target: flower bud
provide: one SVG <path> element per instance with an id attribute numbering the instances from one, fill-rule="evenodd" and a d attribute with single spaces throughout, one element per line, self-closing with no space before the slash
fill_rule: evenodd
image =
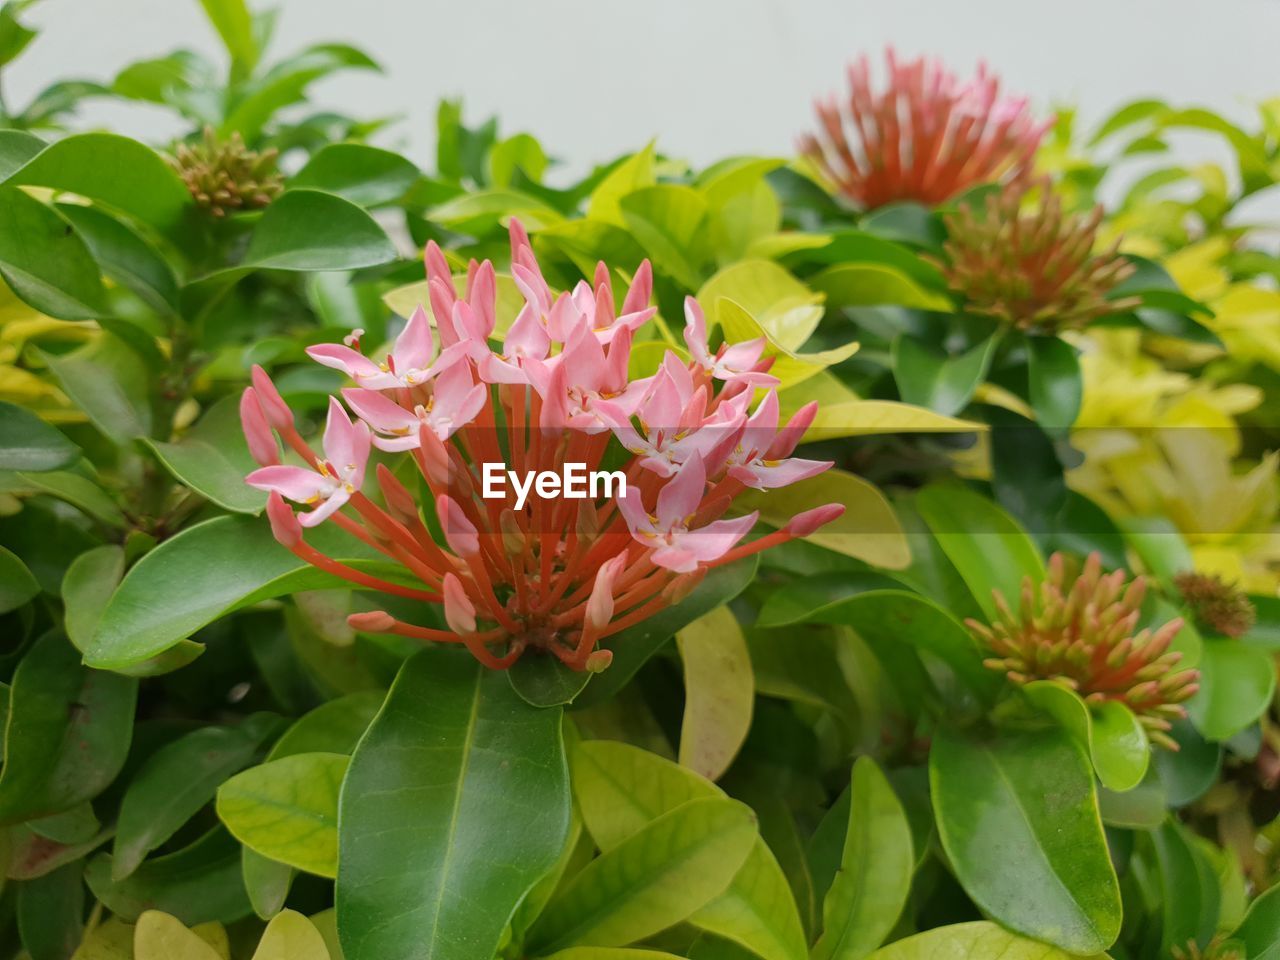
<path id="1" fill-rule="evenodd" d="M 371 611 L 348 614 L 347 623 L 352 629 L 362 632 L 382 633 L 391 631 L 395 623 L 394 618 L 385 611 Z"/>
<path id="2" fill-rule="evenodd" d="M 471 523 L 458 503 L 445 494 L 436 500 L 437 514 L 448 546 L 460 557 L 469 557 L 478 553 L 480 548 L 477 528 Z"/>
<path id="3" fill-rule="evenodd" d="M 260 466 L 272 466 L 280 463 L 279 450 L 275 437 L 270 428 L 255 391 L 251 386 L 242 392 L 239 409 L 242 428 L 250 454 Z"/>
<path id="4" fill-rule="evenodd" d="M 443 578 L 443 602 L 445 619 L 450 629 L 459 634 L 467 634 L 476 632 L 475 608 L 468 597 L 460 580 L 456 575 L 449 573 Z"/>
<path id="5" fill-rule="evenodd" d="M 252 384 L 264 414 L 269 424 L 276 430 L 292 429 L 295 424 L 292 412 L 281 396 L 273 383 L 261 366 L 254 364 L 251 373 Z"/>
<path id="6" fill-rule="evenodd" d="M 784 529 L 794 537 L 804 537 L 808 536 L 824 525 L 842 516 L 847 511 L 843 504 L 831 503 L 798 514 L 789 521 Z"/>
<path id="7" fill-rule="evenodd" d="M 302 527 L 293 511 L 278 492 L 272 491 L 269 495 L 266 510 L 274 538 L 284 546 L 291 549 L 304 541 Z"/>

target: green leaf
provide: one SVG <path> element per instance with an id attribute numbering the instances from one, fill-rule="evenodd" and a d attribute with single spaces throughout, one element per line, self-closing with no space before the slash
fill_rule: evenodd
<path id="1" fill-rule="evenodd" d="M 41 186 L 77 194 L 124 212 L 166 234 L 173 234 L 182 223 L 188 210 L 194 209 L 190 195 L 178 176 L 158 154 L 141 143 L 122 136 L 104 133 L 87 133 L 69 136 L 50 145 L 6 179 L 10 183 L 31 186 Z"/>
<path id="2" fill-rule="evenodd" d="M 900 395 L 905 402 L 925 407 L 944 415 L 956 414 L 968 404 L 977 388 L 985 381 L 999 338 L 995 334 L 960 354 L 944 354 L 912 337 L 903 334 L 894 339 L 892 347 L 893 373 Z"/>
<path id="3" fill-rule="evenodd" d="M 338 586 L 344 583 L 307 565 L 276 543 L 266 522 L 249 517 L 219 517 L 188 528 L 151 551 L 128 572 L 104 612 L 92 643 L 85 653 L 86 663 L 106 669 L 117 669 L 139 663 L 160 654 L 227 612 L 269 598 L 301 590 Z M 308 541 L 321 551 L 367 570 L 369 552 L 338 531 L 323 529 L 308 532 Z"/>
<path id="4" fill-rule="evenodd" d="M 37 641 L 20 662 L 13 676 L 5 738 L 4 766 L 0 774 L 0 823 L 14 823 L 63 812 L 97 796 L 116 777 L 124 763 L 130 743 L 137 684 L 134 680 L 81 667 L 79 653 L 64 637 L 50 632 Z"/>
<path id="5" fill-rule="evenodd" d="M 708 207 L 705 198 L 693 188 L 676 184 L 659 184 L 634 190 L 618 201 L 623 221 L 650 256 L 655 270 L 667 274 L 688 290 L 697 290 L 703 279 L 703 264 L 706 256 Z"/>
<path id="6" fill-rule="evenodd" d="M 262 919 L 267 920 L 279 913 L 287 900 L 295 875 L 294 868 L 263 856 L 248 848 L 242 848 L 242 876 L 246 892 L 256 914 Z"/>
<path id="7" fill-rule="evenodd" d="M 232 60 L 235 75 L 242 77 L 250 73 L 257 62 L 258 54 L 250 11 L 243 0 L 201 0 L 202 7 L 221 38 Z"/>
<path id="8" fill-rule="evenodd" d="M 844 574 L 798 579 L 771 593 L 760 611 L 757 627 L 778 628 L 806 622 L 843 624 L 853 627 L 860 636 L 872 642 L 908 643 L 939 658 L 950 666 L 957 676 L 989 702 L 1004 683 L 1001 678 L 981 665 L 982 651 L 964 625 L 949 611 L 928 598 L 903 590 L 898 582 L 876 575 L 854 577 Z"/>
<path id="9" fill-rule="evenodd" d="M 1163 956 L 1170 956 L 1174 947 L 1183 948 L 1192 940 L 1204 946 L 1213 935 L 1218 918 L 1220 903 L 1220 888 L 1212 867 L 1198 851 L 1180 826 L 1171 821 L 1150 833 L 1159 869 L 1159 879 L 1163 894 L 1159 899 L 1162 917 L 1160 951 Z"/>
<path id="10" fill-rule="evenodd" d="M 219 954 L 215 949 L 176 918 L 158 910 L 148 910 L 141 915 L 134 930 L 133 953 L 134 960 L 218 960 Z"/>
<path id="11" fill-rule="evenodd" d="M 514 691 L 529 704 L 536 707 L 548 707 L 566 705 L 573 702 L 586 686 L 593 676 L 589 671 L 570 669 L 553 656 L 536 654 L 521 657 L 506 673 Z"/>
<path id="12" fill-rule="evenodd" d="M 60 319 L 73 320 L 93 319 L 102 315 L 104 296 L 98 265 L 82 239 L 57 212 L 16 187 L 0 185 L 0 275 L 18 297 L 38 311 Z"/>
<path id="13" fill-rule="evenodd" d="M 781 266 L 769 260 L 749 259 L 728 266 L 719 271 L 697 291 L 697 299 L 707 312 L 708 327 L 723 323 L 721 301 L 730 301 L 748 313 L 764 330 L 772 340 L 785 349 L 796 350 L 806 342 L 817 327 L 823 313 L 822 296 L 813 292 Z"/>
<path id="14" fill-rule="evenodd" d="M 826 294 L 828 307 L 832 309 L 854 306 L 893 305 L 924 310 L 949 312 L 953 309 L 951 301 L 945 294 L 927 289 L 906 273 L 885 264 L 861 263 L 857 264 L 839 264 L 826 268 L 811 278 L 809 282 L 814 289 Z"/>
<path id="15" fill-rule="evenodd" d="M 145 441 L 175 478 L 218 505 L 235 512 L 257 514 L 265 508 L 266 494 L 246 485 L 243 478 L 258 465 L 250 455 L 243 437 L 238 411 L 239 399 L 233 396 L 224 398 L 210 407 L 195 425 L 177 442 Z"/>
<path id="16" fill-rule="evenodd" d="M 619 742 L 588 741 L 576 744 L 571 754 L 575 797 L 592 838 L 604 852 L 613 849 L 660 816 L 693 799 L 725 796 L 717 786 L 694 772 L 637 747 Z M 738 942 L 766 960 L 805 960 L 807 953 L 801 919 L 785 874 L 765 841 L 759 838 L 726 891 L 689 918 L 692 925 Z"/>
<path id="17" fill-rule="evenodd" d="M 177 852 L 148 860 L 127 878 L 118 882 L 111 880 L 112 867 L 110 854 L 100 854 L 91 860 L 85 870 L 85 881 L 93 893 L 110 911 L 123 919 L 133 921 L 148 910 L 161 910 L 190 925 L 213 921 L 231 922 L 249 915 L 252 911 L 241 877 L 240 845 L 220 826 Z"/>
<path id="18" fill-rule="evenodd" d="M 679 762 L 710 780 L 716 780 L 726 771 L 746 739 L 751 723 L 754 700 L 754 679 L 745 637 L 734 614 L 726 607 L 720 607 L 691 623 L 676 634 L 677 645 L 684 668 L 685 701 L 679 748 Z"/>
<path id="19" fill-rule="evenodd" d="M 1096 954 L 1089 958 L 1075 956 L 1039 941 L 1025 938 L 986 921 L 976 921 L 935 928 L 898 941 L 871 954 L 869 960 L 1108 960 L 1104 954 Z"/>
<path id="20" fill-rule="evenodd" d="M 74 228 L 102 269 L 109 277 L 136 293 L 149 307 L 163 315 L 172 315 L 176 307 L 178 296 L 177 282 L 172 268 L 151 243 L 140 236 L 125 224 L 97 208 L 73 203 L 59 203 L 56 209 Z"/>
<path id="21" fill-rule="evenodd" d="M 1100 781 L 1108 789 L 1119 793 L 1135 788 L 1146 774 L 1150 758 L 1150 744 L 1142 727 L 1131 711 L 1119 701 L 1107 701 L 1093 709 L 1074 691 L 1056 681 L 1044 680 L 1025 684 L 1023 691 L 1032 703 L 1052 716 L 1089 754 Z"/>
<path id="22" fill-rule="evenodd" d="M 42 877 L 23 883 L 18 889 L 16 909 L 18 928 L 26 956 L 33 960 L 64 960 L 78 947 L 83 929 L 84 905 L 84 887 L 81 879 L 82 864 L 70 863 Z"/>
<path id="23" fill-rule="evenodd" d="M 1005 731 L 994 737 L 980 739 L 941 725 L 930 753 L 931 790 L 940 838 L 958 880 L 976 905 L 1005 926 L 1073 953 L 1086 954 L 1103 951 L 1115 941 L 1121 922 L 1120 895 L 1098 812 L 1092 771 L 1080 748 L 1061 729 L 1019 732 Z"/>
<path id="24" fill-rule="evenodd" d="M 917 508 L 944 552 L 965 581 L 982 611 L 990 619 L 994 620 L 997 611 L 992 595 L 992 590 L 999 590 L 1010 604 L 1018 603 L 1023 577 L 1030 577 L 1034 584 L 1045 579 L 1044 566 L 1036 545 L 1008 514 L 978 494 L 958 485 L 933 485 L 921 490 L 916 499 Z"/>
<path id="25" fill-rule="evenodd" d="M 166 745 L 150 756 L 133 778 L 121 800 L 112 855 L 113 880 L 118 881 L 132 874 L 148 854 L 169 839 L 181 827 L 212 800 L 220 784 L 252 761 L 266 737 L 278 729 L 274 719 L 260 714 L 235 727 L 209 726 L 195 730 Z"/>
<path id="26" fill-rule="evenodd" d="M 380 690 L 354 693 L 326 702 L 300 718 L 279 738 L 266 758 L 272 760 L 303 753 L 335 753 L 350 755 L 382 705 L 385 694 Z"/>
<path id="27" fill-rule="evenodd" d="M 308 187 L 338 195 L 362 207 L 369 207 L 392 203 L 400 199 L 422 174 L 414 164 L 399 154 L 363 144 L 351 143 L 334 143 L 322 147 L 290 181 L 290 188 Z"/>
<path id="28" fill-rule="evenodd" d="M 0 546 L 0 614 L 4 614 L 23 606 L 41 592 L 39 584 L 20 558 L 3 546 Z"/>
<path id="29" fill-rule="evenodd" d="M 621 199 L 637 190 L 656 184 L 654 146 L 651 142 L 642 150 L 628 157 L 620 163 L 599 183 L 590 196 L 587 213 L 588 218 L 604 221 L 620 227 L 626 227 L 620 206 Z"/>
<path id="30" fill-rule="evenodd" d="M 910 550 L 898 520 L 891 505 L 874 485 L 857 475 L 838 469 L 831 469 L 819 475 L 781 489 L 764 492 L 748 491 L 735 500 L 735 510 L 759 510 L 762 521 L 781 528 L 796 514 L 829 503 L 841 503 L 847 508 L 845 513 L 806 538 L 809 543 L 886 569 L 903 569 L 910 564 Z"/>
<path id="31" fill-rule="evenodd" d="M 860 757 L 853 766 L 850 793 L 851 800 L 848 825 L 840 867 L 823 903 L 823 931 L 812 951 L 813 960 L 860 960 L 880 945 L 893 929 L 908 897 L 915 864 L 911 833 L 904 809 L 883 773 L 869 757 Z"/>
<path id="32" fill-rule="evenodd" d="M 1200 659 L 1197 666 L 1200 671 L 1199 691 L 1185 704 L 1191 720 L 1207 739 L 1217 741 L 1225 741 L 1257 720 L 1267 709 L 1275 692 L 1276 675 L 1270 651 L 1231 639 L 1205 636 Z"/>
<path id="33" fill-rule="evenodd" d="M 62 389 L 108 439 L 121 446 L 131 446 L 133 439 L 149 435 L 152 425 L 152 414 L 148 389 L 152 379 L 142 359 L 122 340 L 111 334 L 104 333 L 84 347 L 65 355 L 44 354 L 45 359 Z"/>
<path id="34" fill-rule="evenodd" d="M 81 474 L 63 471 L 49 471 L 38 473 L 26 473 L 17 475 L 23 486 L 28 487 L 34 492 L 48 495 L 64 501 L 80 510 L 87 515 L 111 527 L 123 529 L 128 527 L 128 522 L 115 500 L 94 481 Z"/>
<path id="35" fill-rule="evenodd" d="M 555 953 L 543 960 L 682 960 L 675 955 L 662 951 L 646 949 L 609 947 L 572 947 Z"/>
<path id="36" fill-rule="evenodd" d="M 747 806 L 720 796 L 689 800 L 656 818 L 630 837 L 586 866 L 552 899 L 530 933 L 530 944 L 536 952 L 544 953 L 575 945 L 620 946 L 646 938 L 683 920 L 724 891 L 749 854 L 757 837 L 754 816 Z"/>
<path id="37" fill-rule="evenodd" d="M 1065 430 L 1073 425 L 1079 412 L 1083 391 L 1077 348 L 1056 337 L 1031 336 L 1027 338 L 1029 398 L 1037 423 L 1048 430 Z"/>
<path id="38" fill-rule="evenodd" d="M 339 791 L 350 760 L 343 754 L 303 753 L 289 756 L 253 767 L 232 777 L 217 789 L 217 814 L 232 834 L 250 849 L 270 859 L 316 875 L 332 878 L 337 875 L 338 836 L 337 831 Z"/>
<path id="39" fill-rule="evenodd" d="M 45 142 L 38 137 L 25 131 L 6 129 L 0 131 L 0 181 L 7 180 L 9 176 L 21 168 L 31 159 L 45 148 Z"/>
<path id="40" fill-rule="evenodd" d="M 75 463 L 80 457 L 80 450 L 60 432 L 26 409 L 0 400 L 0 470 L 38 472 L 57 470 Z"/>
<path id="41" fill-rule="evenodd" d="M 268 925 L 253 956 L 253 960 L 329 960 L 329 952 L 324 939 L 314 923 L 303 915 L 291 910 L 285 910 L 275 916 Z"/>
<path id="42" fill-rule="evenodd" d="M 752 556 L 730 564 L 712 569 L 690 595 L 683 600 L 606 639 L 600 646 L 612 650 L 614 658 L 609 668 L 595 678 L 576 700 L 580 705 L 589 706 L 606 700 L 623 687 L 647 660 L 654 654 L 679 630 L 705 614 L 737 597 L 754 578 L 758 559 Z"/>
<path id="43" fill-rule="evenodd" d="M 377 719 L 357 747 L 343 786 L 339 812 L 340 865 L 336 900 L 346 960 L 376 960 L 407 955 L 445 960 L 490 960 L 515 909 L 534 884 L 558 860 L 570 827 L 570 796 L 559 709 L 534 709 L 516 696 L 501 673 L 486 670 L 460 650 L 429 649 L 406 660 Z"/>
<path id="44" fill-rule="evenodd" d="M 1184 538 L 1171 521 L 1165 518 L 1119 518 L 1116 523 L 1124 533 L 1124 539 L 1138 556 L 1143 567 L 1165 587 L 1172 588 L 1174 578 L 1177 574 L 1195 569 L 1194 559 Z"/>
<path id="45" fill-rule="evenodd" d="M 1258 897 L 1250 906 L 1242 922 L 1231 936 L 1243 943 L 1251 960 L 1277 960 L 1280 956 L 1280 886 L 1273 886 Z"/>

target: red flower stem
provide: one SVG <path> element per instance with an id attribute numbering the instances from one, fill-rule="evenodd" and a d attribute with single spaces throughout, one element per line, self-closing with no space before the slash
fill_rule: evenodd
<path id="1" fill-rule="evenodd" d="M 438 594 L 399 585 L 364 573 L 329 557 L 302 541 L 291 548 L 291 552 L 306 562 L 324 571 L 365 588 L 411 599 L 432 603 L 442 603 L 442 597 Z"/>

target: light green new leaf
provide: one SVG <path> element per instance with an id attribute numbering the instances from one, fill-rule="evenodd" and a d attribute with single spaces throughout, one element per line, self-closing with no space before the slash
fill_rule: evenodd
<path id="1" fill-rule="evenodd" d="M 148 910 L 139 917 L 134 933 L 134 960 L 220 960 L 218 952 L 211 946 L 174 917 L 157 910 Z"/>
<path id="2" fill-rule="evenodd" d="M 229 779 L 217 789 L 216 809 L 219 817 L 234 836 L 249 848 L 264 856 L 306 872 L 326 877 L 336 877 L 338 845 L 337 828 L 339 791 L 350 760 L 342 754 L 305 753 L 274 760 L 246 770 Z"/>
<path id="3" fill-rule="evenodd" d="M 60 432 L 26 409 L 0 400 L 0 470 L 13 471 L 42 472 L 56 470 L 69 466 L 79 459 L 80 451 Z"/>
<path id="4" fill-rule="evenodd" d="M 1104 954 L 1095 954 L 1089 957 L 1077 956 L 1006 930 L 993 923 L 982 920 L 936 928 L 898 941 L 871 954 L 869 960 L 1108 960 Z"/>
<path id="5" fill-rule="evenodd" d="M 1057 681 L 1043 680 L 1027 684 L 1022 688 L 1029 700 L 1039 708 L 1053 716 L 1090 756 L 1099 780 L 1107 789 L 1120 793 L 1133 789 L 1143 780 L 1150 762 L 1150 745 L 1144 729 L 1130 710 L 1119 701 L 1109 701 L 1092 708 L 1074 691 Z"/>
<path id="6" fill-rule="evenodd" d="M 678 923 L 723 892 L 746 859 L 757 837 L 754 815 L 744 804 L 726 798 L 710 797 L 691 800 L 663 814 L 585 867 L 552 899 L 530 933 L 530 944 L 536 952 L 545 953 L 573 945 L 620 946 L 636 942 Z"/>
<path id="7" fill-rule="evenodd" d="M 953 308 L 950 299 L 941 293 L 926 289 L 904 273 L 884 264 L 861 263 L 857 264 L 839 264 L 826 268 L 810 280 L 812 287 L 826 294 L 829 307 L 892 305 L 935 311 L 949 311 Z"/>
<path id="8" fill-rule="evenodd" d="M 235 512 L 257 514 L 265 508 L 266 494 L 245 484 L 244 477 L 257 466 L 248 451 L 243 435 L 238 412 L 239 397 L 225 397 L 209 408 L 195 425 L 177 442 L 146 441 L 162 463 L 176 479 L 220 506 Z"/>
<path id="9" fill-rule="evenodd" d="M 699 289 L 696 296 L 706 312 L 709 329 L 723 323 L 722 301 L 731 301 L 755 319 L 775 344 L 786 350 L 796 350 L 806 342 L 815 330 L 823 314 L 822 295 L 811 290 L 781 266 L 771 260 L 751 259 L 735 263 L 720 270 Z"/>
<path id="10" fill-rule="evenodd" d="M 334 753 L 350 755 L 382 705 L 385 694 L 380 690 L 353 693 L 327 702 L 305 714 L 289 727 L 272 748 L 266 759 L 275 760 L 301 753 Z"/>
<path id="11" fill-rule="evenodd" d="M 572 947 L 555 953 L 543 960 L 682 960 L 676 955 L 656 950 L 633 948 L 603 947 Z"/>
<path id="12" fill-rule="evenodd" d="M 619 199 L 619 207 L 623 221 L 649 255 L 656 271 L 670 275 L 686 289 L 696 289 L 703 279 L 702 264 L 705 259 L 708 236 L 707 224 L 708 210 L 706 199 L 693 188 L 675 184 L 660 184 L 639 189 Z"/>
<path id="13" fill-rule="evenodd" d="M 780 380 L 779 389 L 785 389 L 819 374 L 828 367 L 838 364 L 857 352 L 859 344 L 853 341 L 840 347 L 816 352 L 801 353 L 784 347 L 775 341 L 767 329 L 741 306 L 728 298 L 722 296 L 718 302 L 718 313 L 726 341 L 732 343 L 753 341 L 763 337 L 766 342 L 764 356 L 773 358 L 774 362 L 769 372 Z"/>
<path id="14" fill-rule="evenodd" d="M 894 927 L 908 897 L 915 861 L 910 827 L 899 799 L 874 761 L 865 756 L 858 759 L 852 769 L 848 827 L 840 867 L 823 903 L 823 931 L 812 951 L 812 960 L 859 960 L 879 946 Z"/>
<path id="15" fill-rule="evenodd" d="M 754 700 L 754 681 L 746 641 L 736 618 L 728 607 L 721 607 L 696 620 L 676 634 L 678 649 L 684 666 L 685 700 L 678 762 L 710 780 L 718 779 L 728 768 L 745 740 L 750 727 Z"/>
<path id="16" fill-rule="evenodd" d="M 980 908 L 1007 927 L 1074 953 L 1089 954 L 1105 950 L 1117 939 L 1121 921 L 1120 891 L 1099 816 L 1092 769 L 1080 747 L 1063 731 L 1056 728 L 1023 732 L 1004 731 L 983 740 L 942 725 L 930 751 L 930 785 L 940 839 L 960 884 Z"/>
<path id="17" fill-rule="evenodd" d="M 626 227 L 620 206 L 620 200 L 632 192 L 656 183 L 654 155 L 654 146 L 651 142 L 645 148 L 622 161 L 599 183 L 588 200 L 587 218 L 604 221 L 620 227 Z"/>
<path id="18" fill-rule="evenodd" d="M 615 741 L 588 741 L 576 744 L 571 754 L 575 795 L 591 836 L 602 850 L 612 850 L 656 818 L 692 799 L 725 796 L 713 783 L 687 769 L 640 748 Z M 763 839 L 757 839 L 748 857 L 726 891 L 689 918 L 693 925 L 741 944 L 766 960 L 804 960 L 807 952 L 800 916 L 785 874 Z"/>
<path id="19" fill-rule="evenodd" d="M 345 960 L 376 960 L 411 955 L 422 960 L 492 960 L 509 920 L 528 892 L 559 859 L 569 831 L 571 803 L 559 708 L 536 709 L 518 698 L 501 672 L 484 669 L 462 650 L 426 649 L 405 661 L 381 711 L 355 751 L 343 786 L 339 811 L 340 853 L 336 901 Z"/>
<path id="20" fill-rule="evenodd" d="M 738 498 L 735 507 L 742 510 L 759 509 L 761 520 L 779 528 L 798 513 L 829 503 L 842 503 L 846 508 L 844 515 L 805 538 L 812 544 L 888 569 L 903 569 L 910 564 L 909 546 L 893 508 L 875 486 L 858 476 L 838 469 L 831 469 L 817 476 L 765 494 L 749 491 Z"/>
<path id="21" fill-rule="evenodd" d="M 1034 542 L 1005 511 L 989 500 L 959 485 L 936 485 L 924 488 L 916 497 L 917 508 L 945 553 L 967 584 L 975 600 L 986 616 L 992 619 L 998 614 L 991 592 L 998 589 L 1010 604 L 1017 606 L 1023 577 L 1030 577 L 1034 584 L 1045 578 L 1043 561 Z"/>
<path id="22" fill-rule="evenodd" d="M 257 61 L 258 51 L 255 40 L 251 13 L 243 0 L 201 0 L 201 5 L 221 38 L 233 62 L 237 75 L 242 77 L 251 72 Z"/>
<path id="23" fill-rule="evenodd" d="M 324 939 L 314 923 L 303 915 L 291 910 L 285 910 L 275 916 L 268 925 L 253 956 L 253 960 L 329 960 L 329 952 Z"/>

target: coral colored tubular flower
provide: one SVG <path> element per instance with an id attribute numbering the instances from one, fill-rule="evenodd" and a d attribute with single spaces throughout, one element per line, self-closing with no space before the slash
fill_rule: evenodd
<path id="1" fill-rule="evenodd" d="M 246 481 L 270 492 L 267 513 L 277 540 L 305 561 L 365 589 L 441 606 L 446 629 L 409 623 L 378 609 L 351 615 L 354 628 L 464 646 L 484 665 L 505 669 L 523 655 L 553 655 L 573 669 L 599 671 L 610 665 L 612 637 L 686 597 L 709 569 L 815 531 L 844 512 L 835 504 L 808 511 L 756 540 L 748 540 L 758 515 L 733 516 L 733 498 L 747 486 L 768 490 L 823 471 L 829 463 L 788 459 L 814 417 L 808 406 L 779 430 L 777 396 L 770 392 L 752 413 L 753 387 L 773 385 L 762 341 L 709 348 L 701 310 L 690 301 L 692 363 L 668 351 L 654 377 L 632 378 L 628 368 L 633 337 L 651 318 L 652 274 L 641 263 L 619 310 L 605 265 L 568 294 L 549 289 L 521 225 L 511 222 L 512 274 L 524 302 L 499 351 L 490 342 L 496 327 L 495 273 L 491 263 L 470 264 L 461 295 L 441 250 L 429 243 L 424 254 L 435 334 L 426 310 L 417 310 L 382 365 L 365 358 L 354 344 L 312 347 L 315 360 L 346 371 L 357 384 L 341 393 L 360 420 L 354 425 L 333 398 L 320 457 L 298 436 L 290 410 L 261 369 L 242 400 L 246 439 L 259 462 L 277 454 L 276 435 L 308 466 L 267 463 Z M 327 518 L 405 569 L 391 581 L 345 565 L 306 542 L 306 529 Z M 376 470 L 381 497 L 375 501 L 361 489 L 371 445 L 411 458 L 430 493 L 443 542 L 432 536 L 410 487 L 385 463 Z M 569 477 L 568 465 L 627 484 L 569 498 L 507 483 L 491 491 L 492 466 L 524 477 L 548 473 Z M 296 516 L 285 498 L 315 507 Z"/>
<path id="2" fill-rule="evenodd" d="M 977 185 L 999 181 L 1029 169 L 1033 155 L 1051 121 L 1034 122 L 1024 97 L 1004 98 L 999 94 L 1000 81 L 981 64 L 972 80 L 961 82 L 938 61 L 922 58 L 901 63 L 891 48 L 886 50 L 887 80 L 882 90 L 873 86 L 869 59 L 864 55 L 848 67 L 849 92 L 843 102 L 833 95 L 815 104 L 820 130 L 800 138 L 800 152 L 813 161 L 842 195 L 867 210 L 898 201 L 913 201 L 929 205 L 940 204 Z"/>
<path id="3" fill-rule="evenodd" d="M 1119 240 L 1103 251 L 1094 253 L 1096 235 L 1103 211 L 1100 205 L 1087 217 L 1065 213 L 1047 178 L 1012 181 L 988 198 L 981 213 L 968 204 L 943 218 L 949 235 L 944 247 L 946 259 L 943 269 L 948 285 L 963 298 L 967 310 L 1021 329 L 1051 333 L 1083 327 L 1102 316 L 1131 309 L 1140 302 L 1135 298 L 1108 298 L 1108 293 L 1135 270 L 1130 261 L 1118 254 Z M 1031 205 L 1025 202 L 1033 191 L 1040 195 Z"/>
<path id="4" fill-rule="evenodd" d="M 1179 747 L 1167 734 L 1173 720 L 1187 715 L 1181 704 L 1198 690 L 1198 671 L 1178 668 L 1181 654 L 1168 648 L 1183 624 L 1179 617 L 1153 630 L 1136 630 L 1146 589 L 1145 578 L 1129 579 L 1123 569 L 1104 575 L 1099 553 L 1091 553 L 1081 569 L 1059 552 L 1050 557 L 1047 579 L 1038 586 L 1026 577 L 1022 585 L 1020 609 L 1015 613 L 998 590 L 994 595 L 1000 616 L 990 625 L 967 619 L 969 630 L 993 655 L 984 664 L 1020 684 L 1038 680 L 1056 680 L 1074 689 L 1087 703 L 1120 702 L 1134 712 L 1153 743 L 1175 751 Z"/>

